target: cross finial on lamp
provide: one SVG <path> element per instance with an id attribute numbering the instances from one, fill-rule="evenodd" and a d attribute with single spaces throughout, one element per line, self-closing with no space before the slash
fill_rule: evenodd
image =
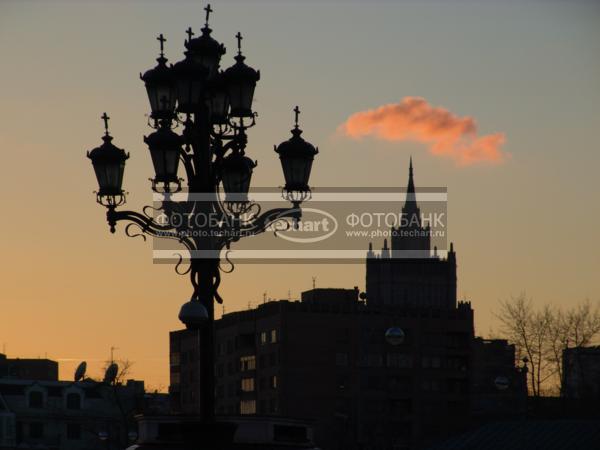
<path id="1" fill-rule="evenodd" d="M 210 4 L 206 4 L 208 5 L 203 9 L 206 11 L 206 20 L 205 27 L 208 28 L 209 24 L 209 17 L 211 12 L 213 12 L 213 11 Z"/>
<path id="2" fill-rule="evenodd" d="M 300 110 L 298 106 L 295 106 L 295 108 L 293 110 L 295 114 L 295 126 L 297 129 L 299 125 L 298 125 Z"/>
<path id="3" fill-rule="evenodd" d="M 186 29 L 186 32 L 188 36 L 188 42 L 192 40 L 192 35 L 193 37 L 194 33 L 191 27 L 188 27 L 187 31 Z"/>
<path id="4" fill-rule="evenodd" d="M 107 136 L 109 135 L 108 126 L 108 121 L 110 118 L 107 114 L 105 111 L 101 117 L 102 120 L 103 118 L 105 130 L 105 135 Z"/>
<path id="5" fill-rule="evenodd" d="M 243 38 L 239 30 L 235 37 L 237 38 L 238 44 L 238 54 L 241 55 L 241 42 Z"/>
<path id="6" fill-rule="evenodd" d="M 163 57 L 164 55 L 164 42 L 166 42 L 166 37 L 165 39 L 162 33 L 156 38 L 160 43 L 160 56 Z"/>

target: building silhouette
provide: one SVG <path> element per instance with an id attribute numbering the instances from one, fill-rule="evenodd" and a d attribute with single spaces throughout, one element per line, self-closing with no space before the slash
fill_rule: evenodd
<path id="1" fill-rule="evenodd" d="M 124 385 L 113 386 L 90 380 L 78 382 L 51 380 L 35 380 L 0 378 L 0 448 L 38 448 L 64 450 L 123 448 L 129 443 L 129 432 L 135 429 L 134 413 L 142 413 L 145 399 L 143 382 L 130 380 Z"/>
<path id="2" fill-rule="evenodd" d="M 514 405 L 513 398 L 524 394 L 521 374 L 514 368 L 514 349 L 504 341 L 478 341 L 474 339 L 473 312 L 470 302 L 456 302 L 456 256 L 452 247 L 444 260 L 430 250 L 430 228 L 421 224 L 411 161 L 406 201 L 401 211 L 410 218 L 392 231 L 391 250 L 385 242 L 380 255 L 370 248 L 366 260 L 366 296 L 357 289 L 313 289 L 302 293 L 300 301 L 286 300 L 267 302 L 253 309 L 226 314 L 216 322 L 216 408 L 219 415 L 254 415 L 304 418 L 314 420 L 316 444 L 324 449 L 419 449 L 467 429 L 475 414 L 482 418 L 494 404 Z M 199 411 L 200 373 L 198 353 L 203 348 L 198 333 L 192 330 L 179 330 L 170 333 L 171 369 L 170 395 L 173 411 L 194 414 Z M 507 388 L 495 386 L 498 376 L 507 376 Z"/>
<path id="3" fill-rule="evenodd" d="M 369 305 L 378 308 L 421 308 L 454 309 L 457 301 L 456 286 L 456 255 L 451 243 L 446 259 L 439 257 L 435 248 L 431 250 L 431 225 L 423 225 L 414 182 L 412 158 L 410 164 L 405 203 L 402 209 L 402 219 L 398 227 L 391 227 L 391 249 L 386 238 L 381 252 L 374 252 L 370 244 L 366 262 L 366 289 Z"/>
<path id="4" fill-rule="evenodd" d="M 568 399 L 578 399 L 596 400 L 600 398 L 600 346 L 593 346 L 589 347 L 576 347 L 563 350 L 563 365 L 562 396 Z"/>
<path id="5" fill-rule="evenodd" d="M 9 378 L 36 380 L 42 380 L 47 381 L 58 380 L 58 362 L 44 358 L 34 359 L 7 358 L 5 354 L 0 354 L 0 378 Z"/>

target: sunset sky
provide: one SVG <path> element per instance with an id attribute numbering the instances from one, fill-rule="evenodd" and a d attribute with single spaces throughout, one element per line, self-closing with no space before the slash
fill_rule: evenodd
<path id="1" fill-rule="evenodd" d="M 487 335 L 497 327 L 492 313 L 499 300 L 524 291 L 537 302 L 566 306 L 587 298 L 600 302 L 600 208 L 598 183 L 600 112 L 600 3 L 592 1 L 430 1 L 408 2 L 294 2 L 213 2 L 212 34 L 229 49 L 220 66 L 227 67 L 233 62 L 236 32 L 241 31 L 248 64 L 262 71 L 254 102 L 260 121 L 249 133 L 248 153 L 259 162 L 252 182 L 258 186 L 281 186 L 283 177 L 272 145 L 288 139 L 296 103 L 302 108 L 301 123 L 305 137 L 320 148 L 311 179 L 312 186 L 406 186 L 409 155 L 413 156 L 416 186 L 445 186 L 448 190 L 449 237 L 457 251 L 459 297 L 473 302 L 477 334 Z M 168 331 L 181 328 L 176 313 L 190 295 L 188 279 L 176 275 L 171 266 L 152 263 L 152 244 L 109 233 L 103 208 L 95 203 L 96 182 L 85 152 L 101 143 L 101 113 L 107 110 L 115 144 L 131 153 L 124 177 L 130 209 L 153 202 L 148 180 L 153 171 L 142 136 L 150 132 L 146 124 L 148 101 L 138 74 L 155 65 L 158 33 L 166 35 L 166 55 L 173 64 L 182 58 L 184 30 L 191 25 L 197 33 L 204 22 L 204 2 L 114 1 L 0 1 L 0 168 L 3 214 L 1 229 L 0 340 L 9 357 L 49 357 L 61 361 L 61 377 L 70 379 L 77 362 L 87 359 L 92 377 L 115 345 L 117 358 L 134 360 L 133 375 L 162 390 L 168 385 Z M 228 313 L 262 302 L 264 291 L 270 299 L 296 298 L 316 280 L 317 287 L 364 287 L 364 265 L 296 265 L 238 265 L 234 273 L 223 276 L 221 291 Z"/>

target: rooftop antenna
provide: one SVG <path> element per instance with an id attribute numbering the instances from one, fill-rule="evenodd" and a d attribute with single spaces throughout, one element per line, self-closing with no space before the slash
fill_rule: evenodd
<path id="1" fill-rule="evenodd" d="M 222 304 L 222 316 L 226 315 L 225 314 L 225 306 L 226 305 Z"/>
<path id="2" fill-rule="evenodd" d="M 111 354 L 110 359 L 111 363 L 114 363 L 114 351 L 119 349 L 117 347 L 111 346 L 110 348 L 110 352 Z"/>
<path id="3" fill-rule="evenodd" d="M 288 290 L 288 301 L 291 301 L 291 290 Z"/>
<path id="4" fill-rule="evenodd" d="M 312 279 L 312 288 L 315 289 L 316 287 L 316 278 L 317 280 L 316 276 L 313 276 Z"/>
<path id="5" fill-rule="evenodd" d="M 267 292 L 266 290 L 263 294 L 263 303 L 264 305 L 267 301 Z"/>

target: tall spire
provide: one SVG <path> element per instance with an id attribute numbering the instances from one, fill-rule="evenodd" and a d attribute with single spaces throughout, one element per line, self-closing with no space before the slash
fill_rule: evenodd
<path id="1" fill-rule="evenodd" d="M 415 204 L 416 207 L 416 202 L 415 189 L 413 177 L 413 171 L 412 156 L 410 157 L 409 172 L 409 178 L 407 188 L 406 204 L 404 205 L 406 206 L 410 204 Z"/>

